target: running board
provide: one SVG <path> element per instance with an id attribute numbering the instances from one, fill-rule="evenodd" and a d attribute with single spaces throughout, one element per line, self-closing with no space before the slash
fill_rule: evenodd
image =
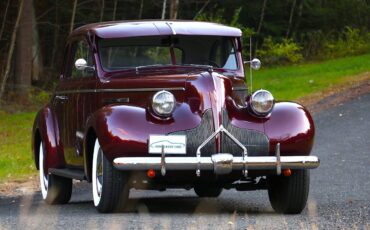
<path id="1" fill-rule="evenodd" d="M 80 180 L 86 180 L 86 178 L 83 170 L 79 169 L 61 168 L 63 169 L 53 168 L 49 168 L 49 173 L 59 176 L 73 179 Z"/>

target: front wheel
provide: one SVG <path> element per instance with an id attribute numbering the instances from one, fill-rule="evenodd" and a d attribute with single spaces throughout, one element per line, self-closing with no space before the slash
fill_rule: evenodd
<path id="1" fill-rule="evenodd" d="M 129 193 L 127 174 L 124 173 L 114 168 L 113 164 L 106 159 L 100 146 L 97 138 L 95 141 L 93 157 L 92 178 L 92 188 L 93 198 L 94 204 L 98 211 L 104 213 L 110 212 L 115 210 L 120 211 L 124 210 L 127 204 Z"/>
<path id="2" fill-rule="evenodd" d="M 298 214 L 302 212 L 306 205 L 309 191 L 309 185 L 310 179 L 308 170 L 293 170 L 292 175 L 288 177 L 280 176 L 274 176 L 268 177 L 268 193 L 270 202 L 274 210 L 279 213 L 290 214 Z"/>
<path id="3" fill-rule="evenodd" d="M 62 177 L 46 173 L 45 167 L 46 157 L 45 158 L 46 153 L 44 151 L 43 144 L 41 141 L 39 151 L 39 168 L 40 186 L 42 197 L 48 204 L 63 204 L 68 203 L 71 197 L 72 191 L 72 179 Z"/>

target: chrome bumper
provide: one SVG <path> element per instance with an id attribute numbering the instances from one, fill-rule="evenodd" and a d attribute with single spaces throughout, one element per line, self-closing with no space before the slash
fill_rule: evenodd
<path id="1" fill-rule="evenodd" d="M 246 147 L 241 143 L 221 125 L 216 131 L 199 146 L 196 153 L 196 157 L 167 157 L 162 149 L 162 155 L 158 157 L 120 157 L 114 159 L 113 164 L 118 170 L 147 170 L 151 169 L 156 170 L 161 170 L 163 177 L 166 173 L 166 170 L 195 170 L 198 177 L 200 174 L 201 170 L 213 170 L 215 174 L 225 174 L 229 173 L 233 170 L 241 170 L 246 177 L 249 170 L 276 170 L 276 174 L 280 175 L 282 169 L 313 169 L 319 167 L 320 162 L 317 156 L 280 156 L 280 142 L 276 146 L 275 156 L 264 156 L 254 157 L 248 156 Z M 239 158 L 229 153 L 220 153 L 214 154 L 210 157 L 201 157 L 201 149 L 212 139 L 220 133 L 224 133 L 236 144 L 244 151 Z"/>
<path id="2" fill-rule="evenodd" d="M 229 159 L 227 159 L 225 164 L 222 160 L 216 163 L 216 157 L 226 154 L 219 153 L 221 154 L 215 154 L 211 157 L 201 157 L 199 162 L 197 157 L 165 157 L 165 161 L 164 164 L 166 169 L 171 170 L 194 170 L 198 169 L 198 163 L 201 170 L 214 170 L 215 166 L 220 165 L 231 166 L 231 170 L 244 170 L 244 167 L 249 170 L 263 170 L 276 169 L 278 164 L 277 157 L 272 156 L 268 157 L 244 157 L 232 157 L 232 162 L 229 163 Z M 151 169 L 158 170 L 162 169 L 163 163 L 161 157 L 122 157 L 114 159 L 114 166 L 120 170 L 147 170 Z M 320 163 L 318 157 L 314 156 L 281 156 L 280 161 L 281 169 L 313 169 L 318 167 Z"/>

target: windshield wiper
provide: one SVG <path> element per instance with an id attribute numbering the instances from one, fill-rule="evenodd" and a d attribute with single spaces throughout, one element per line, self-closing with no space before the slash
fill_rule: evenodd
<path id="1" fill-rule="evenodd" d="M 149 65 L 139 66 L 135 67 L 136 74 L 138 74 L 140 69 L 142 69 L 156 67 L 172 66 L 174 65 L 171 64 L 151 64 L 153 65 Z"/>
<path id="2" fill-rule="evenodd" d="M 157 67 L 191 67 L 205 69 L 210 72 L 213 72 L 213 66 L 209 65 L 195 64 L 183 64 L 179 65 L 167 64 L 152 64 L 150 65 L 146 65 L 134 67 L 132 67 L 136 69 L 135 70 L 136 74 L 139 74 L 140 69 L 150 68 Z"/>
<path id="3" fill-rule="evenodd" d="M 208 70 L 210 72 L 214 71 L 213 70 L 213 66 L 209 65 L 195 64 L 184 64 L 181 66 L 189 66 L 197 68 L 204 68 Z"/>

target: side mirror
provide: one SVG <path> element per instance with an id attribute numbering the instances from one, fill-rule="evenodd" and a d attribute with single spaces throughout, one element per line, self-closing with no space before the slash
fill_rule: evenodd
<path id="1" fill-rule="evenodd" d="M 261 61 L 259 59 L 255 58 L 250 61 L 246 61 L 243 63 L 247 64 L 245 63 L 250 63 L 250 67 L 255 70 L 259 70 L 261 66 Z"/>
<path id="2" fill-rule="evenodd" d="M 76 60 L 75 63 L 75 67 L 77 70 L 84 71 L 84 70 L 89 71 L 93 71 L 96 69 L 92 66 L 88 66 L 87 63 L 87 61 L 85 59 L 81 58 L 80 58 Z"/>
<path id="3" fill-rule="evenodd" d="M 255 58 L 253 59 L 252 60 L 250 64 L 252 69 L 257 70 L 259 70 L 261 66 L 261 61 L 259 59 Z"/>

